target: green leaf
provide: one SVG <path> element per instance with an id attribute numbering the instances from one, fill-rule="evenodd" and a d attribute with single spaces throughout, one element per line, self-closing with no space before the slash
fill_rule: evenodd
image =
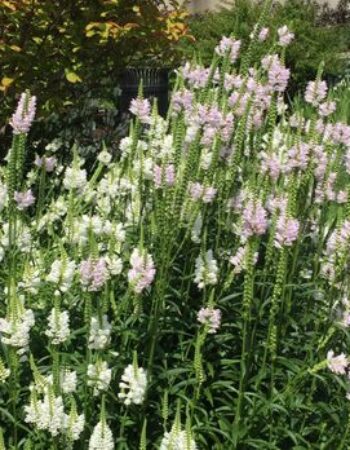
<path id="1" fill-rule="evenodd" d="M 65 72 L 66 78 L 69 82 L 74 84 L 80 82 L 82 82 L 82 80 L 79 76 L 79 75 L 72 71 L 67 71 Z"/>

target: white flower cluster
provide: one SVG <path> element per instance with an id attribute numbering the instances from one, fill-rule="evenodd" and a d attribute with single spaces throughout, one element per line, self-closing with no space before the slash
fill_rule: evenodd
<path id="1" fill-rule="evenodd" d="M 67 393 L 72 393 L 76 391 L 77 383 L 77 375 L 76 371 L 72 371 L 67 369 L 63 369 L 60 374 L 60 383 L 63 394 L 64 393 L 69 394 Z"/>
<path id="2" fill-rule="evenodd" d="M 108 321 L 107 315 L 103 315 L 102 324 L 100 324 L 99 319 L 95 317 L 91 318 L 90 328 L 89 343 L 88 345 L 89 349 L 94 349 L 99 350 L 103 349 L 108 345 L 110 341 L 111 329 L 111 325 Z"/>
<path id="3" fill-rule="evenodd" d="M 25 421 L 34 425 L 40 430 L 47 430 L 53 436 L 57 436 L 63 427 L 64 411 L 63 400 L 61 396 L 54 396 L 50 388 L 49 391 L 44 394 L 43 400 L 37 400 L 35 393 L 32 393 L 30 405 L 26 405 L 24 409 L 26 414 Z"/>
<path id="4" fill-rule="evenodd" d="M 123 401 L 125 405 L 136 404 L 142 404 L 145 394 L 147 386 L 147 380 L 146 371 L 142 368 L 140 368 L 130 363 L 125 369 L 118 387 L 122 390 L 117 396 Z"/>
<path id="5" fill-rule="evenodd" d="M 29 336 L 31 328 L 35 325 L 35 319 L 33 311 L 31 309 L 27 309 L 22 312 L 20 316 L 13 319 L 0 319 L 0 339 L 3 344 L 18 348 L 17 354 L 22 355 L 28 349 L 30 336 Z"/>
<path id="6" fill-rule="evenodd" d="M 198 286 L 199 289 L 203 289 L 207 285 L 215 285 L 218 280 L 217 275 L 218 277 L 218 270 L 217 261 L 214 259 L 212 250 L 208 250 L 205 255 L 201 255 L 197 257 L 195 264 L 195 277 L 194 281 Z"/>
<path id="7" fill-rule="evenodd" d="M 58 436 L 60 432 L 66 434 L 73 440 L 78 440 L 80 435 L 83 430 L 85 422 L 84 414 L 78 415 L 75 412 L 69 415 L 65 414 L 64 409 L 63 400 L 61 396 L 54 396 L 51 386 L 45 392 L 42 400 L 39 400 L 35 391 L 32 391 L 30 403 L 24 407 L 26 415 L 25 417 L 25 421 L 34 425 L 39 430 L 46 430 L 53 436 Z"/>
<path id="8" fill-rule="evenodd" d="M 64 260 L 56 260 L 52 263 L 51 270 L 46 279 L 49 282 L 56 284 L 61 292 L 67 292 L 71 285 L 74 277 L 76 267 L 75 262 L 68 259 Z"/>
<path id="9" fill-rule="evenodd" d="M 60 344 L 64 342 L 68 339 L 70 333 L 69 322 L 69 315 L 68 311 L 59 311 L 55 308 L 52 308 L 51 312 L 48 319 L 48 328 L 44 333 L 52 340 L 52 344 L 56 345 Z"/>
<path id="10" fill-rule="evenodd" d="M 161 442 L 159 450 L 197 450 L 197 446 L 195 442 L 190 435 L 188 437 L 186 431 L 179 430 L 174 426 L 170 432 L 166 432 Z"/>
<path id="11" fill-rule="evenodd" d="M 89 450 L 113 450 L 114 448 L 113 435 L 111 430 L 105 422 L 101 421 L 95 426 L 89 442 Z"/>
<path id="12" fill-rule="evenodd" d="M 68 190 L 75 189 L 81 192 L 83 191 L 87 183 L 87 173 L 85 169 L 81 169 L 78 167 L 68 167 L 66 170 L 63 181 L 63 186 Z"/>
<path id="13" fill-rule="evenodd" d="M 98 360 L 95 364 L 89 364 L 87 374 L 89 379 L 87 384 L 95 389 L 93 391 L 94 396 L 97 396 L 99 393 L 108 389 L 111 380 L 112 370 L 108 366 L 107 362 Z"/>
<path id="14" fill-rule="evenodd" d="M 86 415 L 82 414 L 79 415 L 74 412 L 69 415 L 65 414 L 63 418 L 63 429 L 65 430 L 65 434 L 67 435 L 69 440 L 74 441 L 78 440 L 84 428 L 85 422 L 85 416 Z"/>

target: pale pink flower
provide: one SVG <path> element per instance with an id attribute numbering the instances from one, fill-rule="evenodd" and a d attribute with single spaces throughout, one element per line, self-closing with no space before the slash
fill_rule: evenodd
<path id="1" fill-rule="evenodd" d="M 150 286 L 154 279 L 156 271 L 153 260 L 151 255 L 145 252 L 141 253 L 139 249 L 135 248 L 132 253 L 130 259 L 131 268 L 128 273 L 128 278 L 129 282 L 132 286 L 135 293 L 139 294 L 140 293 L 149 286 Z"/>
<path id="2" fill-rule="evenodd" d="M 329 116 L 330 115 L 334 112 L 336 111 L 336 103 L 333 101 L 328 101 L 319 105 L 319 115 L 323 117 Z"/>
<path id="3" fill-rule="evenodd" d="M 298 219 L 289 218 L 282 214 L 277 221 L 276 229 L 276 233 L 274 243 L 275 247 L 280 248 L 284 246 L 292 246 L 293 242 L 297 240 L 300 226 Z"/>
<path id="4" fill-rule="evenodd" d="M 327 363 L 328 367 L 333 373 L 341 375 L 345 374 L 348 367 L 349 363 L 348 359 L 344 353 L 338 354 L 340 355 L 335 356 L 333 350 L 330 350 L 327 354 Z"/>
<path id="5" fill-rule="evenodd" d="M 218 190 L 213 187 L 206 187 L 205 189 L 204 187 L 203 199 L 202 197 L 203 203 L 211 203 L 214 199 Z"/>
<path id="6" fill-rule="evenodd" d="M 243 211 L 243 228 L 242 233 L 244 237 L 249 237 L 255 235 L 260 235 L 264 234 L 268 226 L 267 213 L 261 204 L 261 200 L 254 201 L 250 200 Z"/>
<path id="7" fill-rule="evenodd" d="M 22 93 L 16 110 L 11 119 L 10 124 L 13 129 L 13 133 L 16 134 L 28 133 L 34 120 L 36 109 L 36 97 L 30 95 L 26 93 Z"/>
<path id="8" fill-rule="evenodd" d="M 213 334 L 215 334 L 220 327 L 221 321 L 221 312 L 219 309 L 215 309 L 207 307 L 208 308 L 201 308 L 197 315 L 197 319 L 201 324 L 209 326 L 208 327 L 208 333 Z"/>
<path id="9" fill-rule="evenodd" d="M 313 105 L 314 106 L 318 106 L 321 102 L 326 97 L 328 89 L 327 84 L 325 81 L 310 81 L 307 86 L 306 88 L 305 95 L 305 101 Z"/>
<path id="10" fill-rule="evenodd" d="M 130 110 L 130 112 L 136 116 L 140 121 L 140 122 L 145 124 L 149 124 L 151 120 L 151 106 L 149 100 L 140 98 L 136 98 L 131 101 Z"/>
<path id="11" fill-rule="evenodd" d="M 258 35 L 258 39 L 260 42 L 264 42 L 267 38 L 269 33 L 269 28 L 264 27 L 264 28 L 261 29 Z"/>
<path id="12" fill-rule="evenodd" d="M 285 47 L 289 45 L 294 38 L 294 33 L 290 31 L 286 25 L 285 25 L 277 30 L 279 38 L 279 42 L 277 43 L 283 47 Z"/>
<path id="13" fill-rule="evenodd" d="M 34 204 L 35 200 L 35 198 L 30 188 L 28 191 L 22 192 L 15 191 L 14 194 L 14 200 L 16 201 L 18 209 L 20 210 L 24 210 Z"/>
<path id="14" fill-rule="evenodd" d="M 93 292 L 99 291 L 105 284 L 109 277 L 109 274 L 106 262 L 104 258 L 100 258 L 96 260 L 90 258 L 85 260 L 80 263 L 80 279 L 81 283 L 88 291 Z"/>
<path id="15" fill-rule="evenodd" d="M 36 155 L 35 162 L 34 162 L 36 166 L 40 168 L 43 167 L 44 167 L 45 171 L 49 173 L 49 172 L 53 172 L 54 169 L 57 163 L 57 159 L 53 156 L 49 157 L 43 156 L 44 157 L 39 157 L 39 155 Z"/>
<path id="16" fill-rule="evenodd" d="M 241 40 L 236 40 L 233 38 L 224 36 L 221 40 L 219 44 L 215 49 L 215 51 L 218 55 L 223 57 L 224 56 L 228 55 L 230 60 L 232 64 L 236 61 L 238 56 L 241 44 Z"/>
<path id="17" fill-rule="evenodd" d="M 162 168 L 162 167 L 156 164 L 155 164 L 153 168 L 153 180 L 156 187 L 161 189 L 162 185 L 173 186 L 175 183 L 175 168 L 173 164 L 169 164 Z"/>

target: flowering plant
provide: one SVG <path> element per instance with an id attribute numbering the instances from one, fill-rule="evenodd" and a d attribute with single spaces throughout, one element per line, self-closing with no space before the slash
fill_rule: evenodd
<path id="1" fill-rule="evenodd" d="M 0 449 L 148 449 L 175 450 L 259 448 L 347 448 L 350 442 L 346 392 L 349 387 L 348 329 L 349 324 L 350 168 L 350 125 L 332 120 L 335 106 L 321 73 L 309 83 L 304 98 L 314 112 L 307 122 L 301 109 L 288 113 L 283 97 L 290 74 L 284 63 L 285 48 L 294 37 L 288 28 L 280 27 L 270 52 L 259 61 L 254 60 L 255 49 L 268 33 L 262 26 L 267 10 L 253 31 L 247 52 L 239 57 L 240 43 L 231 36 L 223 38 L 216 48 L 211 68 L 190 62 L 180 69 L 166 120 L 145 99 L 136 99 L 130 107 L 135 118 L 116 158 L 105 147 L 98 156 L 95 170 L 89 176 L 76 147 L 72 151 L 72 160 L 64 167 L 55 153 L 36 157 L 32 170 L 25 172 L 26 138 L 35 115 L 35 97 L 24 93 L 11 122 L 14 134 L 6 165 L 0 169 L 0 301 L 0 418 Z"/>

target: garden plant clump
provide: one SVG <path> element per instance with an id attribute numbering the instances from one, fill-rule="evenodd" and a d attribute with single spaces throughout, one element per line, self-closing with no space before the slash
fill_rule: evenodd
<path id="1" fill-rule="evenodd" d="M 304 99 L 312 108 L 311 118 L 305 120 L 302 108 L 289 112 L 283 98 L 291 73 L 284 63 L 285 50 L 295 35 L 285 26 L 279 28 L 268 54 L 257 61 L 258 48 L 271 31 L 259 21 L 254 29 L 246 53 L 240 54 L 241 42 L 225 36 L 216 48 L 210 68 L 187 62 L 179 71 L 166 120 L 141 95 L 130 104 L 135 118 L 117 156 L 103 148 L 90 175 L 76 147 L 72 149 L 71 163 L 63 166 L 57 153 L 37 155 L 29 172 L 25 143 L 35 116 L 36 98 L 24 92 L 12 119 L 13 143 L 1 172 L 0 289 L 0 449 L 178 450 L 283 449 L 346 449 L 350 446 L 348 329 L 350 322 L 349 275 L 350 219 L 350 126 L 332 119 L 336 106 L 319 69 L 318 77 L 308 84 Z"/>

